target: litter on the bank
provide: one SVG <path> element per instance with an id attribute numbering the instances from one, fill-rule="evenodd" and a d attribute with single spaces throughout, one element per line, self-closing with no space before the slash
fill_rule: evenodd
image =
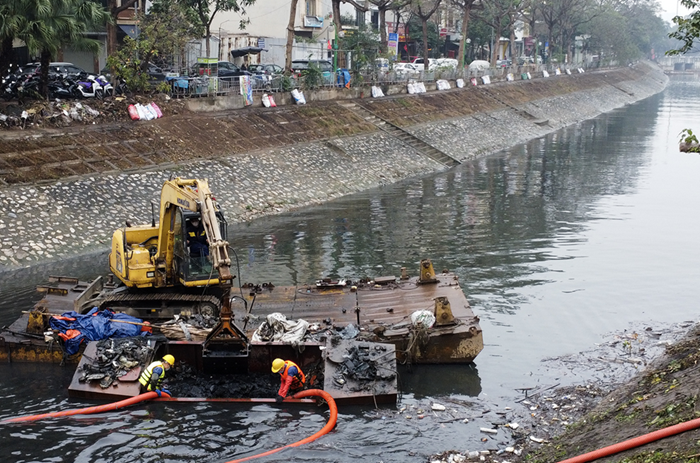
<path id="1" fill-rule="evenodd" d="M 446 407 L 440 404 L 435 403 L 431 405 L 432 410 L 439 411 L 443 411 L 447 408 Z"/>
<path id="2" fill-rule="evenodd" d="M 301 105 L 306 103 L 305 96 L 304 98 L 303 92 L 301 92 L 297 89 L 293 89 L 291 92 L 292 96 L 296 103 L 297 104 Z"/>
<path id="3" fill-rule="evenodd" d="M 481 427 L 480 430 L 481 432 L 491 434 L 497 434 L 498 432 L 498 430 L 497 429 L 485 428 Z"/>

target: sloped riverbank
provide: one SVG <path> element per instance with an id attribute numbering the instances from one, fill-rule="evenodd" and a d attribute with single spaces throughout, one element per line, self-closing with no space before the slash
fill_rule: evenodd
<path id="1" fill-rule="evenodd" d="M 107 248 L 114 228 L 127 219 L 137 222 L 150 221 L 150 202 L 158 197 L 162 181 L 171 176 L 206 177 L 231 222 L 237 222 L 322 202 L 414 176 L 446 169 L 453 165 L 503 149 L 662 91 L 668 78 L 652 64 L 639 63 L 636 67 L 495 84 L 416 95 L 397 95 L 381 99 L 315 101 L 307 105 L 200 113 L 186 110 L 179 101 L 170 113 L 164 104 L 165 117 L 154 121 L 99 124 L 59 129 L 0 132 L 0 244 L 0 267 L 30 266 L 41 261 Z"/>

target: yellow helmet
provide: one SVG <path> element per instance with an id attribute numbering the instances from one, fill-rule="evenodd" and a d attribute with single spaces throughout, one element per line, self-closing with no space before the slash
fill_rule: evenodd
<path id="1" fill-rule="evenodd" d="M 272 367 L 271 369 L 273 373 L 277 373 L 279 371 L 283 368 L 285 363 L 284 360 L 280 359 L 281 358 L 276 358 L 272 363 Z"/>
<path id="2" fill-rule="evenodd" d="M 163 356 L 162 360 L 166 362 L 172 366 L 174 366 L 175 359 L 172 355 L 168 354 L 164 356 Z"/>

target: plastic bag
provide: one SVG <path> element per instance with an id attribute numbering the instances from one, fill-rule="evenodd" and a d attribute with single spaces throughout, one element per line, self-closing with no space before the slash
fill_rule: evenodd
<path id="1" fill-rule="evenodd" d="M 340 333 L 340 337 L 343 339 L 352 339 L 356 337 L 360 334 L 360 332 L 355 325 L 351 323 L 351 324 L 347 325 Z"/>
<path id="2" fill-rule="evenodd" d="M 431 311 L 427 310 L 420 310 L 411 314 L 411 321 L 414 326 L 422 325 L 425 328 L 431 328 L 434 324 L 436 320 L 435 316 Z"/>
<path id="3" fill-rule="evenodd" d="M 438 90 L 447 90 L 451 88 L 451 87 L 448 81 L 443 79 L 440 79 L 436 81 L 436 86 Z"/>
<path id="4" fill-rule="evenodd" d="M 385 96 L 384 95 L 383 92 L 381 88 L 376 86 L 372 86 L 371 93 L 372 93 L 372 97 L 376 98 Z"/>
<path id="5" fill-rule="evenodd" d="M 264 107 L 270 107 L 270 103 L 268 94 L 263 94 L 261 99 Z"/>
<path id="6" fill-rule="evenodd" d="M 157 117 L 159 118 L 163 117 L 163 114 L 159 107 L 158 107 L 156 103 L 152 102 L 150 104 L 153 110 L 155 110 Z"/>
<path id="7" fill-rule="evenodd" d="M 301 92 L 297 89 L 293 89 L 291 93 L 297 105 L 298 104 L 305 104 L 306 102 L 303 93 Z"/>
<path id="8" fill-rule="evenodd" d="M 274 99 L 273 95 L 269 95 L 268 100 L 269 98 L 270 107 L 275 107 L 277 106 L 274 100 Z"/>

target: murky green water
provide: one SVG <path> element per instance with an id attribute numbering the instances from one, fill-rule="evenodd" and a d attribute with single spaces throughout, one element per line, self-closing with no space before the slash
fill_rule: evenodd
<path id="1" fill-rule="evenodd" d="M 505 435 L 481 443 L 480 418 L 514 403 L 521 394 L 514 389 L 586 380 L 585 374 L 573 369 L 550 370 L 541 360 L 589 349 L 609 333 L 640 325 L 656 328 L 697 318 L 696 284 L 700 279 L 700 181 L 700 155 L 677 152 L 678 133 L 687 126 L 700 132 L 700 80 L 688 77 L 673 80 L 666 92 L 639 103 L 448 172 L 415 179 L 317 207 L 232 228 L 230 240 L 237 253 L 242 282 L 272 281 L 277 285 L 304 283 L 329 275 L 356 277 L 399 274 L 400 266 L 415 270 L 421 258 L 430 257 L 438 270 L 446 267 L 458 273 L 475 311 L 480 317 L 486 346 L 473 366 L 432 366 L 401 373 L 406 411 L 400 415 L 392 408 L 356 407 L 342 410 L 336 431 L 311 444 L 260 461 L 425 461 L 427 455 L 447 449 L 477 450 L 502 446 Z M 324 418 L 313 408 L 202 404 L 150 405 L 101 417 L 95 416 L 0 427 L 0 441 L 8 461 L 116 462 L 121 461 L 225 461 L 292 442 L 320 429 Z M 32 365 L 0 365 L 0 417 L 78 407 L 85 404 L 67 399 L 66 388 L 73 372 L 58 367 L 48 370 Z M 50 274 L 67 274 L 88 277 L 104 273 L 107 266 L 104 254 L 58 264 L 0 275 L 0 324 L 7 324 L 36 299 L 33 288 Z M 432 400 L 448 405 L 449 415 L 428 412 Z M 426 411 L 424 419 L 416 419 L 419 409 Z"/>

